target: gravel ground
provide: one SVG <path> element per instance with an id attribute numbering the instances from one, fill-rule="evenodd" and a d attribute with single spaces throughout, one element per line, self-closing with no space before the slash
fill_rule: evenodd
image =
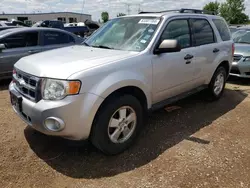
<path id="1" fill-rule="evenodd" d="M 203 100 L 203 94 L 198 94 L 175 104 L 174 105 L 182 108 L 169 112 L 163 109 L 153 113 L 135 145 L 125 152 L 117 156 L 109 157 L 102 154 L 87 142 L 77 143 L 43 135 L 29 128 L 15 115 L 10 106 L 9 97 L 7 89 L 7 82 L 0 82 L 0 183 L 0 187 L 31 187 L 86 188 L 99 187 L 115 188 L 124 187 L 135 188 L 145 187 L 170 188 L 185 187 L 189 188 L 204 187 L 214 188 L 219 187 L 227 188 L 250 187 L 250 96 L 250 81 L 235 79 L 230 81 L 222 99 L 216 102 L 210 103 Z"/>

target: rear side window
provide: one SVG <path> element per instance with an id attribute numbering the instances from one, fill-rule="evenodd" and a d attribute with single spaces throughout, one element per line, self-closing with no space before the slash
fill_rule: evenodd
<path id="1" fill-rule="evenodd" d="M 173 20 L 168 24 L 163 32 L 162 36 L 161 37 L 161 41 L 169 39 L 173 39 L 177 40 L 179 44 L 180 44 L 182 48 L 186 48 L 191 46 L 190 34 L 189 25 L 187 20 Z"/>
<path id="2" fill-rule="evenodd" d="M 230 35 L 229 30 L 226 23 L 221 19 L 213 19 L 213 21 L 216 27 L 217 28 L 222 40 L 224 41 L 228 41 L 231 40 L 231 36 Z"/>
<path id="3" fill-rule="evenodd" d="M 6 37 L 0 41 L 0 43 L 5 44 L 6 48 L 9 49 L 15 48 L 28 47 L 37 46 L 38 44 L 38 32 L 27 32 L 23 33 L 20 33 L 11 35 Z"/>
<path id="4" fill-rule="evenodd" d="M 65 33 L 61 32 L 53 31 L 44 31 L 44 45 L 49 45 L 64 44 L 69 43 L 69 35 Z"/>
<path id="5" fill-rule="evenodd" d="M 204 19 L 192 19 L 190 20 L 193 36 L 192 35 L 193 40 L 193 44 L 194 46 L 198 46 L 207 44 L 214 43 L 215 42 L 214 33 L 212 28 L 208 21 Z"/>

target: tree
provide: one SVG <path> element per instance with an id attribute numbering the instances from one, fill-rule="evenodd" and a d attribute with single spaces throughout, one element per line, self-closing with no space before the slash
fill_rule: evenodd
<path id="1" fill-rule="evenodd" d="M 203 10 L 210 11 L 210 12 L 214 12 L 215 15 L 218 15 L 219 14 L 220 2 L 219 4 L 216 0 L 216 2 L 210 2 L 204 6 Z"/>
<path id="2" fill-rule="evenodd" d="M 244 13 L 245 9 L 244 0 L 226 0 L 226 2 L 221 4 L 220 9 L 220 15 L 230 24 L 243 24 L 248 22 L 249 21 L 249 17 Z"/>
<path id="3" fill-rule="evenodd" d="M 106 23 L 109 19 L 109 13 L 107 12 L 102 12 L 101 15 L 103 22 L 104 23 Z"/>
<path id="4" fill-rule="evenodd" d="M 119 13 L 118 12 L 117 17 L 125 16 L 127 15 L 123 13 Z"/>

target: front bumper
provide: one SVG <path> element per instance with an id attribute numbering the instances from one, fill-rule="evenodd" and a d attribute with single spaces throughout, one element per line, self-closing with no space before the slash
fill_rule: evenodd
<path id="1" fill-rule="evenodd" d="M 103 101 L 103 98 L 93 94 L 86 93 L 72 96 L 68 96 L 62 100 L 56 101 L 51 101 L 41 100 L 37 103 L 33 102 L 22 96 L 18 92 L 15 88 L 13 82 L 9 86 L 9 92 L 21 98 L 21 104 L 22 108 L 20 110 L 13 106 L 14 111 L 18 114 L 21 119 L 25 121 L 28 125 L 36 130 L 45 134 L 54 136 L 58 136 L 73 140 L 83 140 L 88 138 L 90 134 L 92 123 L 96 113 L 99 107 Z M 64 129 L 58 132 L 50 131 L 44 127 L 44 122 L 45 120 L 50 117 L 62 119 L 65 125 Z"/>
<path id="2" fill-rule="evenodd" d="M 231 76 L 235 76 L 243 78 L 250 78 L 250 62 L 245 62 L 241 60 L 242 61 L 237 62 L 233 62 L 230 74 Z"/>

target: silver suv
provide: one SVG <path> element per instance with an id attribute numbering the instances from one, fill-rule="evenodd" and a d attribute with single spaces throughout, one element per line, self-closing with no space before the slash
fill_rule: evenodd
<path id="1" fill-rule="evenodd" d="M 154 110 L 204 89 L 211 99 L 219 99 L 223 92 L 226 80 L 230 72 L 234 51 L 234 47 L 229 30 L 224 20 L 218 16 L 185 12 L 181 11 L 169 11 L 157 13 L 143 13 L 136 15 L 116 18 L 109 21 L 82 44 L 41 53 L 22 58 L 15 65 L 13 72 L 13 80 L 9 87 L 13 109 L 29 126 L 45 134 L 62 137 L 73 140 L 83 140 L 89 138 L 94 145 L 106 154 L 114 155 L 123 151 L 133 143 L 144 126 L 144 120 L 149 110 Z"/>

